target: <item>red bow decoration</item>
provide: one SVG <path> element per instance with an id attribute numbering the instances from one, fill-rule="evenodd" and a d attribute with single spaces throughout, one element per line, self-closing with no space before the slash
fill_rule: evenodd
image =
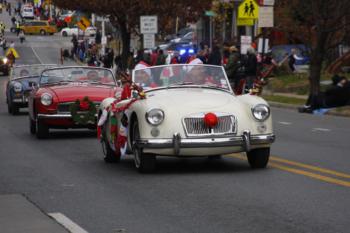
<path id="1" fill-rule="evenodd" d="M 90 103 L 86 101 L 81 101 L 79 105 L 80 110 L 85 111 L 89 110 L 90 106 Z"/>

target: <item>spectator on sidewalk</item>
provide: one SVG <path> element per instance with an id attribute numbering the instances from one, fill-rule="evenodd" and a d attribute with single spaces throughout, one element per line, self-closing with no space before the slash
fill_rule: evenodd
<path id="1" fill-rule="evenodd" d="M 304 113 L 313 113 L 314 110 L 328 108 L 332 108 L 350 105 L 350 82 L 345 77 L 337 75 L 332 76 L 332 84 L 325 92 L 321 92 L 318 96 L 314 96 L 310 95 L 307 100 L 306 104 L 302 107 L 298 109 L 299 112 Z"/>
<path id="2" fill-rule="evenodd" d="M 252 88 L 253 86 L 253 84 L 257 76 L 257 59 L 254 48 L 250 47 L 252 48 L 248 48 L 247 53 L 247 55 L 245 63 L 246 84 L 246 90 L 248 90 Z"/>
<path id="3" fill-rule="evenodd" d="M 208 64 L 212 65 L 216 65 L 221 66 L 221 63 L 222 59 L 220 50 L 219 46 L 215 45 L 212 50 L 212 51 L 209 55 L 208 60 Z"/>

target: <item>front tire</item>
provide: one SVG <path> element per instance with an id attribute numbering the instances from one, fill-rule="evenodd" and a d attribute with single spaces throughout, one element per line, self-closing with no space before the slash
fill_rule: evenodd
<path id="1" fill-rule="evenodd" d="M 63 31 L 62 34 L 63 37 L 67 37 L 68 35 L 66 31 Z"/>
<path id="2" fill-rule="evenodd" d="M 133 125 L 133 134 L 132 142 L 134 158 L 135 166 L 140 173 L 149 173 L 154 171 L 156 167 L 156 157 L 155 155 L 145 154 L 143 153 L 143 149 L 138 147 L 137 148 L 136 141 L 141 138 L 140 137 L 139 126 L 137 120 L 136 120 Z"/>
<path id="3" fill-rule="evenodd" d="M 36 124 L 36 135 L 38 139 L 44 139 L 48 138 L 49 134 L 49 127 L 42 122 L 41 120 L 37 119 Z"/>
<path id="4" fill-rule="evenodd" d="M 247 156 L 249 164 L 251 168 L 256 169 L 266 168 L 267 165 L 269 160 L 270 152 L 270 148 L 258 148 L 260 149 L 255 149 L 248 152 L 247 151 Z"/>
<path id="5" fill-rule="evenodd" d="M 8 106 L 8 112 L 13 115 L 17 115 L 19 112 L 19 108 L 9 101 Z"/>
<path id="6" fill-rule="evenodd" d="M 36 134 L 36 122 L 29 117 L 29 124 L 30 132 L 32 135 Z"/>

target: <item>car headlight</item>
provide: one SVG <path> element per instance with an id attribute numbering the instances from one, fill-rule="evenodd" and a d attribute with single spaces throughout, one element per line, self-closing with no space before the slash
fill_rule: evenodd
<path id="1" fill-rule="evenodd" d="M 23 89 L 23 87 L 21 83 L 19 82 L 14 82 L 13 85 L 13 90 L 18 93 L 19 91 L 20 93 Z"/>
<path id="2" fill-rule="evenodd" d="M 150 109 L 146 114 L 146 119 L 148 123 L 155 126 L 161 124 L 163 122 L 164 118 L 164 112 L 162 110 L 158 109 Z"/>
<path id="3" fill-rule="evenodd" d="M 267 105 L 263 104 L 258 104 L 252 108 L 252 113 L 255 119 L 259 121 L 265 121 L 270 115 L 270 109 Z"/>
<path id="4" fill-rule="evenodd" d="M 7 64 L 8 60 L 9 59 L 5 57 L 4 59 L 3 57 L 3 63 L 6 64 Z"/>
<path id="5" fill-rule="evenodd" d="M 41 102 L 44 106 L 48 106 L 52 104 L 52 96 L 48 93 L 43 93 L 41 96 Z"/>

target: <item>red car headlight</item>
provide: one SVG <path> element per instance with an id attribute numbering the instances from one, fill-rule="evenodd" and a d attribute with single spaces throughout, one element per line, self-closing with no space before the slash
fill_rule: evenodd
<path id="1" fill-rule="evenodd" d="M 47 93 L 43 93 L 41 96 L 41 104 L 45 105 L 43 106 L 48 106 L 52 104 L 52 99 L 53 99 L 51 94 Z"/>

